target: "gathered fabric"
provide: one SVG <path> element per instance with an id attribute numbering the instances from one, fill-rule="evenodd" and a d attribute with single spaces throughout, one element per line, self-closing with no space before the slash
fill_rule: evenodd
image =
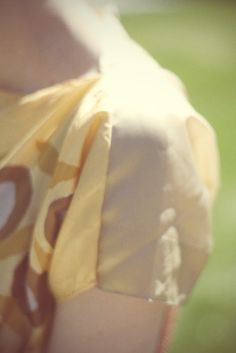
<path id="1" fill-rule="evenodd" d="M 188 102 L 181 82 L 175 75 L 164 69 L 141 48 L 129 38 L 116 18 L 107 15 L 104 31 L 108 28 L 100 63 L 100 73 L 88 75 L 80 79 L 71 80 L 28 94 L 0 91 L 0 314 L 2 319 L 0 333 L 0 352 L 43 352 L 49 335 L 57 302 L 71 298 L 95 286 L 103 290 L 144 298 L 148 300 L 161 300 L 168 305 L 181 305 L 187 301 L 213 247 L 211 228 L 211 213 L 218 186 L 218 158 L 216 138 L 213 128 Z M 110 46 L 116 37 L 116 49 L 111 54 Z"/>

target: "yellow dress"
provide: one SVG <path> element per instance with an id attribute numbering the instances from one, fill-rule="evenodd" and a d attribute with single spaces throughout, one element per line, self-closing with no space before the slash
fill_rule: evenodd
<path id="1" fill-rule="evenodd" d="M 153 300 L 158 299 L 170 305 L 178 305 L 186 302 L 198 277 L 205 265 L 212 248 L 211 225 L 211 211 L 218 184 L 218 158 L 215 134 L 211 126 L 194 109 L 186 98 L 181 82 L 175 75 L 163 69 L 141 48 L 129 38 L 115 18 L 108 20 L 110 38 L 106 39 L 100 65 L 101 73 L 69 81 L 28 94 L 23 95 L 1 91 L 0 96 L 0 311 L 1 318 L 0 352 L 42 352 L 49 333 L 55 302 L 78 295 L 92 287 Z M 109 48 L 116 35 L 116 47 L 111 56 Z"/>

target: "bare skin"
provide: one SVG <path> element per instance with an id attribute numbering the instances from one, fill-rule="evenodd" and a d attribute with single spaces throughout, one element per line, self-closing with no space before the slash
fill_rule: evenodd
<path id="1" fill-rule="evenodd" d="M 28 93 L 66 80 L 79 77 L 92 69 L 98 70 L 98 49 L 92 50 L 90 45 L 86 46 L 85 42 L 79 40 L 80 34 L 76 35 L 72 32 L 65 19 L 50 10 L 46 5 L 45 0 L 0 0 L 0 41 L 1 45 L 0 66 L 0 88 L 10 90 Z M 160 328 L 164 319 L 164 314 L 167 307 L 159 301 L 149 302 L 144 299 L 131 297 L 105 292 L 98 289 L 91 289 L 75 298 L 58 303 L 52 333 L 48 347 L 47 353 L 58 353 L 62 352 L 73 353 L 152 353 L 156 352 L 160 336 Z"/>
<path id="2" fill-rule="evenodd" d="M 57 310 L 52 336 L 47 353 L 110 353 L 164 353 L 164 351 L 159 349 L 161 330 L 167 311 L 173 316 L 177 310 L 172 307 L 168 307 L 158 300 L 151 302 L 142 298 L 138 298 L 107 292 L 95 288 L 83 293 L 73 299 L 60 303 Z M 166 332 L 167 336 L 171 337 L 171 332 Z"/>
<path id="3" fill-rule="evenodd" d="M 97 53 L 93 52 L 81 41 L 73 35 L 64 21 L 49 9 L 45 0 L 35 1 L 37 0 L 0 0 L 0 41 L 1 45 L 0 66 L 0 88 L 23 92 L 29 92 L 64 81 L 68 79 L 79 77 L 83 74 L 91 69 L 97 69 Z"/>

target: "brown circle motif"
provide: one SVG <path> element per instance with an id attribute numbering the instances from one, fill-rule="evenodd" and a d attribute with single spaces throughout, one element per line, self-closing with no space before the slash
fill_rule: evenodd
<path id="1" fill-rule="evenodd" d="M 13 206 L 4 224 L 0 230 L 0 239 L 3 239 L 10 235 L 14 231 L 25 214 L 29 205 L 32 195 L 32 186 L 30 174 L 28 168 L 21 166 L 8 166 L 0 169 L 0 186 L 2 182 L 3 183 L 10 182 L 14 184 L 15 190 L 15 201 Z M 0 215 L 1 213 L 1 208 L 5 208 L 3 207 L 6 200 L 0 200 Z"/>

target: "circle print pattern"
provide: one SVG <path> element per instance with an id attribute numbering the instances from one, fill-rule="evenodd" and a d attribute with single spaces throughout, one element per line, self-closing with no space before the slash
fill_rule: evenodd
<path id="1" fill-rule="evenodd" d="M 26 167 L 22 166 L 10 166 L 0 169 L 0 239 L 3 239 L 10 235 L 14 231 L 25 214 L 28 208 L 32 195 L 32 190 L 31 179 L 29 171 Z"/>

